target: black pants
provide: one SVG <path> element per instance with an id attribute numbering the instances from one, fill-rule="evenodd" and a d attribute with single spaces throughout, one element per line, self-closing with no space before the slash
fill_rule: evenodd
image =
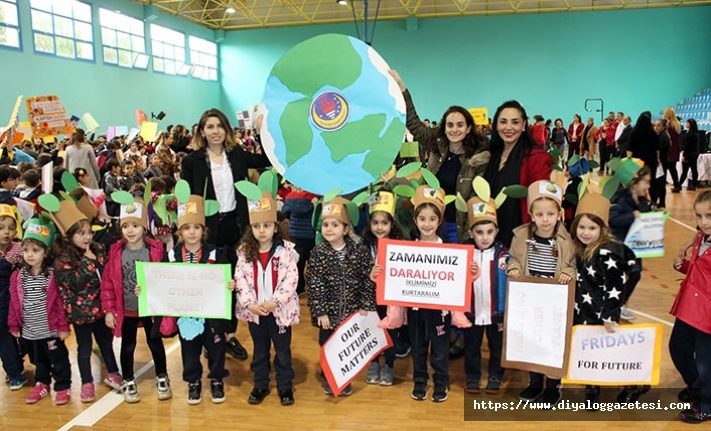
<path id="1" fill-rule="evenodd" d="M 387 331 L 393 343 L 393 346 L 385 350 L 383 354 L 385 360 L 385 364 L 393 369 L 396 356 L 396 348 L 398 340 L 398 334 L 397 330 L 393 329 L 388 329 Z M 387 314 L 387 306 L 377 305 L 377 311 L 380 318 L 381 319 L 385 318 Z M 375 357 L 372 362 L 375 363 L 379 363 L 379 357 Z"/>
<path id="2" fill-rule="evenodd" d="M 413 380 L 417 383 L 426 383 L 429 377 L 427 365 L 428 350 L 430 357 L 430 364 L 434 370 L 433 379 L 435 383 L 449 384 L 449 335 L 451 327 L 451 314 L 442 315 L 442 311 L 425 309 L 416 310 L 408 308 L 408 323 L 410 330 L 411 352 L 413 364 Z"/>
<path id="3" fill-rule="evenodd" d="M 113 373 L 118 372 L 118 367 L 113 348 L 113 335 L 111 329 L 107 327 L 103 317 L 101 319 L 89 324 L 77 325 L 73 325 L 77 344 L 77 360 L 81 378 L 82 384 L 93 382 L 93 377 L 91 369 L 91 359 L 93 343 L 92 338 L 92 334 L 98 345 L 108 373 Z"/>
<path id="4" fill-rule="evenodd" d="M 501 362 L 503 338 L 503 316 L 493 316 L 490 325 L 481 326 L 477 325 L 464 329 L 465 353 L 465 370 L 466 378 L 478 381 L 481 377 L 481 346 L 485 332 L 486 334 L 489 350 L 489 357 L 488 372 L 489 378 L 497 378 L 501 380 L 505 371 L 501 366 Z M 471 317 L 469 320 L 474 323 Z"/>
<path id="5" fill-rule="evenodd" d="M 17 339 L 10 334 L 8 330 L 0 330 L 0 358 L 4 370 L 9 378 L 14 379 L 19 379 L 21 374 L 24 370 L 23 362 L 21 357 Z"/>
<path id="6" fill-rule="evenodd" d="M 568 145 L 568 152 L 566 160 L 566 165 L 568 160 L 575 154 L 580 154 L 580 142 L 570 141 Z"/>
<path id="7" fill-rule="evenodd" d="M 600 159 L 599 166 L 599 170 L 604 173 L 606 164 L 609 160 L 609 151 L 606 143 L 604 140 L 598 143 L 599 149 L 599 155 Z"/>
<path id="8" fill-rule="evenodd" d="M 302 239 L 292 238 L 292 240 L 295 245 L 295 250 L 299 255 L 299 259 L 297 266 L 299 277 L 297 287 L 297 293 L 303 293 L 305 290 L 305 282 L 304 271 L 307 260 L 308 261 L 311 252 L 315 245 L 315 239 Z"/>
<path id="9" fill-rule="evenodd" d="M 53 377 L 55 379 L 54 390 L 58 391 L 71 388 L 71 369 L 68 351 L 64 342 L 57 337 L 39 340 L 31 340 L 21 339 L 24 349 L 29 353 L 30 361 L 36 367 L 35 374 L 35 382 L 40 382 L 49 386 Z"/>
<path id="10" fill-rule="evenodd" d="M 622 296 L 622 305 L 626 305 L 629 299 L 632 295 L 635 289 L 641 278 L 641 259 L 637 259 L 636 266 L 639 265 L 639 270 L 635 270 L 629 273 L 628 276 L 627 283 L 625 283 Z"/>
<path id="11" fill-rule="evenodd" d="M 687 177 L 689 169 L 691 170 L 692 178 L 689 183 L 687 187 L 696 187 L 698 179 L 698 174 L 697 157 L 686 157 L 682 163 L 682 171 L 680 180 L 680 184 L 683 184 Z"/>
<path id="12" fill-rule="evenodd" d="M 207 377 L 212 380 L 222 380 L 227 374 L 225 367 L 226 339 L 223 333 L 213 333 L 207 322 L 204 322 L 204 332 L 191 340 L 187 340 L 180 336 L 181 352 L 183 371 L 182 377 L 184 381 L 189 383 L 201 380 L 203 371 L 201 360 L 202 347 L 207 351 L 209 373 Z"/>
<path id="13" fill-rule="evenodd" d="M 666 184 L 667 173 L 668 169 L 666 165 L 661 165 L 664 171 L 664 175 L 658 178 L 654 178 L 652 181 L 652 185 L 651 189 L 654 190 L 654 193 L 649 193 L 652 198 L 652 204 L 656 205 L 658 209 L 659 208 L 666 208 Z M 655 171 L 652 175 L 656 175 Z"/>
<path id="14" fill-rule="evenodd" d="M 676 318 L 669 344 L 670 354 L 673 362 L 692 394 L 693 406 L 704 412 L 711 413 L 711 334 L 703 332 Z"/>
<path id="15" fill-rule="evenodd" d="M 166 355 L 162 339 L 157 337 L 153 338 L 150 335 L 152 331 L 153 322 L 151 317 L 124 317 L 122 328 L 122 334 L 120 358 L 121 366 L 124 380 L 134 380 L 134 357 L 137 341 L 137 335 L 139 322 L 142 322 L 148 346 L 151 352 L 154 363 L 156 376 L 167 375 Z"/>
<path id="16" fill-rule="evenodd" d="M 250 367 L 254 374 L 254 388 L 259 389 L 268 389 L 269 385 L 270 359 L 270 347 L 273 342 L 275 352 L 274 365 L 276 376 L 277 387 L 279 391 L 292 390 L 293 382 L 295 376 L 292 364 L 291 344 L 292 334 L 291 327 L 279 327 L 273 314 L 265 316 L 259 316 L 259 324 L 249 322 L 249 329 L 254 344 L 253 359 Z"/>
<path id="17" fill-rule="evenodd" d="M 221 249 L 222 256 L 220 260 L 226 260 L 230 265 L 233 277 L 237 260 L 236 249 L 242 237 L 242 229 L 236 209 L 229 213 L 219 213 L 214 216 L 218 219 L 217 229 L 208 230 L 208 238 L 207 242 L 214 244 Z M 233 334 L 237 332 L 238 320 L 235 314 L 235 306 L 231 307 L 230 330 L 227 332 Z M 236 294 L 233 290 L 232 295 L 232 303 L 236 305 Z"/>
<path id="18" fill-rule="evenodd" d="M 681 188 L 681 184 L 679 181 L 679 177 L 677 169 L 677 162 L 673 162 L 671 160 L 668 164 L 668 170 L 672 178 L 673 183 L 673 187 L 676 189 L 680 189 Z"/>

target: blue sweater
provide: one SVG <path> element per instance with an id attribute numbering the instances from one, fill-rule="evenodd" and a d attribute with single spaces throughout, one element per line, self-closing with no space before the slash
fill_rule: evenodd
<path id="1" fill-rule="evenodd" d="M 311 224 L 314 207 L 310 199 L 303 197 L 299 197 L 299 193 L 293 193 L 286 197 L 282 210 L 285 217 L 289 218 L 289 233 L 292 239 L 312 240 L 315 239 L 315 232 Z"/>

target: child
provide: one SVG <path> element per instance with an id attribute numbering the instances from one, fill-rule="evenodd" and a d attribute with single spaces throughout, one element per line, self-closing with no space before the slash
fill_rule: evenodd
<path id="1" fill-rule="evenodd" d="M 135 262 L 162 262 L 165 255 L 162 242 L 147 237 L 147 212 L 143 201 L 139 199 L 134 200 L 127 194 L 114 193 L 112 199 L 116 202 L 121 201 L 120 212 L 120 226 L 122 239 L 111 246 L 101 284 L 101 300 L 102 310 L 106 315 L 106 325 L 113 330 L 114 335 L 121 338 L 121 349 L 120 358 L 123 375 L 122 389 L 125 401 L 129 403 L 139 402 L 141 397 L 134 379 L 134 357 L 139 323 L 143 326 L 147 341 L 155 366 L 155 382 L 158 400 L 166 400 L 173 397 L 167 372 L 166 357 L 162 339 L 158 337 L 152 337 L 153 321 L 152 317 L 138 317 L 137 284 Z"/>
<path id="2" fill-rule="evenodd" d="M 685 275 L 670 313 L 676 317 L 669 344 L 670 354 L 675 366 L 687 386 L 679 395 L 680 400 L 693 402 L 692 408 L 681 412 L 679 417 L 687 423 L 700 423 L 711 419 L 711 369 L 708 365 L 711 361 L 711 321 L 708 317 L 711 313 L 708 299 L 711 295 L 711 288 L 707 278 L 711 270 L 711 242 L 708 237 L 711 233 L 711 191 L 705 190 L 697 195 L 694 205 L 696 220 L 699 230 L 694 238 L 690 257 L 686 257 L 687 248 L 682 249 L 674 261 L 674 268 Z"/>
<path id="3" fill-rule="evenodd" d="M 85 187 L 89 187 L 89 185 L 91 181 L 87 171 L 83 168 L 76 168 L 73 173 L 74 176 L 77 181 L 81 186 Z"/>
<path id="4" fill-rule="evenodd" d="M 104 176 L 102 181 L 105 197 L 106 195 L 106 201 L 107 211 L 110 216 L 114 217 L 118 216 L 119 204 L 114 202 L 111 198 L 111 194 L 115 191 L 127 190 L 124 185 L 123 179 L 121 176 L 121 167 L 119 163 L 116 159 L 109 159 L 104 165 L 107 171 Z"/>
<path id="5" fill-rule="evenodd" d="M 576 272 L 572 240 L 562 222 L 562 188 L 556 184 L 544 179 L 531 184 L 528 189 L 528 208 L 533 222 L 514 228 L 507 275 L 512 278 L 517 278 L 522 275 L 556 279 L 562 284 L 566 284 L 576 277 Z M 531 372 L 529 384 L 518 397 L 524 401 L 534 401 L 540 397 L 539 401 L 543 403 L 556 404 L 562 396 L 560 380 L 548 377 L 544 388 L 543 374 Z"/>
<path id="6" fill-rule="evenodd" d="M 580 201 L 571 228 L 571 232 L 576 252 L 578 277 L 576 286 L 574 324 L 593 325 L 604 325 L 607 332 L 614 333 L 619 322 L 622 303 L 622 294 L 625 289 L 625 281 L 635 262 L 633 252 L 614 237 L 608 227 L 610 201 L 598 193 L 586 193 Z M 621 403 L 635 403 L 642 394 L 649 390 L 649 386 L 625 387 L 616 400 Z M 599 403 L 600 386 L 587 385 L 586 390 L 586 398 L 591 406 Z"/>
<path id="7" fill-rule="evenodd" d="M 291 342 L 292 335 L 291 326 L 299 323 L 300 317 L 299 299 L 296 292 L 298 281 L 297 256 L 294 244 L 283 239 L 283 233 L 277 221 L 276 201 L 271 193 L 265 191 L 261 200 L 257 201 L 249 200 L 249 217 L 250 225 L 243 236 L 242 243 L 238 250 L 238 259 L 235 271 L 235 278 L 237 282 L 237 299 L 236 312 L 238 319 L 247 321 L 254 345 L 253 359 L 251 367 L 254 374 L 254 387 L 248 399 L 248 404 L 260 404 L 269 393 L 270 351 L 270 344 L 274 343 L 277 387 L 281 404 L 285 406 L 294 404 L 293 387 L 294 371 L 292 367 Z"/>
<path id="8" fill-rule="evenodd" d="M 121 190 L 128 191 L 130 190 L 134 183 L 134 179 L 133 176 L 136 165 L 134 161 L 129 158 L 125 158 L 121 164 L 122 186 Z"/>
<path id="9" fill-rule="evenodd" d="M 311 253 L 309 268 L 306 277 L 306 288 L 308 295 L 308 305 L 311 315 L 312 325 L 319 328 L 319 345 L 323 345 L 339 325 L 354 312 L 359 311 L 364 314 L 376 310 L 375 287 L 369 277 L 369 273 L 372 266 L 372 259 L 366 247 L 357 243 L 348 236 L 352 226 L 351 218 L 347 205 L 353 204 L 342 197 L 337 197 L 321 206 L 321 216 L 322 220 L 321 231 L 324 241 L 315 247 Z M 340 393 L 346 397 L 353 392 L 350 384 Z M 328 395 L 333 393 L 327 381 L 323 385 L 324 393 Z"/>
<path id="10" fill-rule="evenodd" d="M 213 403 L 221 403 L 225 401 L 223 378 L 228 375 L 225 367 L 226 342 L 225 333 L 231 329 L 230 320 L 220 319 L 202 319 L 182 317 L 177 319 L 183 369 L 183 380 L 188 383 L 188 404 L 194 405 L 201 402 L 203 368 L 200 359 L 201 349 L 205 350 L 208 362 L 211 395 Z M 204 243 L 207 235 L 205 224 L 205 203 L 201 196 L 191 195 L 187 202 L 178 205 L 178 244 L 168 252 L 168 261 L 199 264 L 214 264 L 217 260 L 217 249 L 212 245 Z M 234 291 L 234 281 L 230 281 L 228 288 Z"/>
<path id="11" fill-rule="evenodd" d="M 476 196 L 467 201 L 467 211 L 470 228 L 469 232 L 471 239 L 464 244 L 475 244 L 473 266 L 474 276 L 471 310 L 465 314 L 467 320 L 460 325 L 458 321 L 459 313 L 453 312 L 452 325 L 464 327 L 466 385 L 465 392 L 472 394 L 480 394 L 481 364 L 481 346 L 485 332 L 489 349 L 488 378 L 485 393 L 494 395 L 500 392 L 504 371 L 501 365 L 503 338 L 503 324 L 506 296 L 506 288 L 507 280 L 506 273 L 509 257 L 508 249 L 496 240 L 498 230 L 495 201 L 491 198 L 487 203 Z"/>
<path id="12" fill-rule="evenodd" d="M 381 191 L 370 200 L 369 205 L 370 222 L 364 230 L 363 241 L 369 248 L 374 262 L 377 257 L 378 240 L 383 238 L 396 239 L 403 239 L 402 231 L 394 219 L 396 198 L 392 193 Z M 365 382 L 372 384 L 379 384 L 383 386 L 391 386 L 394 382 L 394 365 L 396 350 L 394 346 L 383 352 L 385 365 L 380 367 L 378 356 L 370 364 Z M 380 318 L 385 319 L 387 312 L 387 306 L 378 305 L 377 310 Z M 390 336 L 393 341 L 398 339 L 396 330 L 388 330 Z"/>
<path id="13" fill-rule="evenodd" d="M 651 185 L 651 169 L 645 166 L 640 168 L 641 161 L 637 162 L 632 159 L 624 159 L 615 173 L 627 187 L 617 191 L 611 200 L 609 219 L 611 232 L 619 241 L 624 242 L 631 226 L 635 220 L 643 212 L 651 212 L 651 203 L 646 197 Z M 642 265 L 642 260 L 638 258 L 634 268 L 630 275 L 630 281 L 626 284 L 626 288 L 622 295 L 622 301 L 621 318 L 625 320 L 634 320 L 635 316 L 626 309 L 626 305 L 641 277 Z"/>
<path id="14" fill-rule="evenodd" d="M 579 194 L 579 187 L 583 180 L 582 176 L 591 170 L 588 160 L 576 154 L 568 160 L 567 167 L 565 171 L 565 176 L 567 180 L 562 206 L 564 210 L 565 229 L 569 230 L 576 212 L 577 202 L 577 198 Z M 569 198 L 572 196 L 574 199 Z"/>
<path id="15" fill-rule="evenodd" d="M 22 359 L 19 354 L 19 347 L 16 340 L 10 333 L 8 326 L 8 315 L 11 301 L 10 292 L 10 280 L 16 265 L 21 262 L 22 254 L 20 243 L 14 240 L 17 233 L 17 222 L 14 207 L 6 204 L 0 204 L 0 359 L 7 376 L 11 390 L 19 390 L 26 384 L 27 380 L 23 367 Z"/>
<path id="16" fill-rule="evenodd" d="M 92 333 L 97 343 L 108 373 L 103 382 L 114 389 L 119 389 L 122 381 L 112 346 L 113 336 L 105 323 L 100 296 L 100 286 L 106 259 L 106 254 L 103 247 L 94 241 L 90 223 L 72 200 L 65 200 L 58 204 L 58 208 L 48 208 L 42 198 L 54 198 L 50 195 L 44 195 L 39 198 L 43 208 L 51 211 L 52 217 L 62 236 L 57 238 L 54 265 L 54 276 L 57 283 L 68 320 L 73 325 L 77 344 L 77 360 L 81 377 L 82 385 L 80 398 L 82 402 L 92 402 L 95 397 L 95 391 L 91 366 L 92 342 Z"/>
<path id="17" fill-rule="evenodd" d="M 15 205 L 15 202 L 11 192 L 18 186 L 20 175 L 18 170 L 7 165 L 0 166 L 0 203 L 11 205 Z"/>
<path id="18" fill-rule="evenodd" d="M 297 289 L 297 293 L 303 293 L 305 284 L 304 271 L 307 259 L 315 245 L 315 232 L 311 222 L 313 216 L 314 204 L 316 196 L 293 185 L 287 184 L 286 188 L 290 189 L 284 200 L 284 204 L 281 210 L 284 216 L 289 219 L 288 231 L 291 239 L 295 245 L 295 249 L 301 257 L 298 263 L 298 271 L 299 279 Z"/>
<path id="19" fill-rule="evenodd" d="M 9 313 L 8 325 L 13 336 L 19 338 L 25 350 L 29 352 L 30 359 L 35 368 L 35 386 L 25 400 L 26 404 L 34 404 L 49 395 L 51 379 L 55 379 L 55 405 L 64 405 L 70 400 L 71 370 L 68 352 L 64 342 L 69 337 L 69 325 L 52 272 L 50 250 L 54 234 L 54 228 L 50 222 L 34 218 L 29 221 L 22 243 L 24 265 L 13 273 L 10 285 L 11 307 Z"/>
<path id="20" fill-rule="evenodd" d="M 29 169 L 22 175 L 22 179 L 25 187 L 20 191 L 19 196 L 23 200 L 36 202 L 36 200 L 41 194 L 41 180 L 39 171 L 35 169 Z"/>

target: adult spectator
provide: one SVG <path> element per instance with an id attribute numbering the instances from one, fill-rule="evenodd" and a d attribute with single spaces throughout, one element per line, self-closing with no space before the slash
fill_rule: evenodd
<path id="1" fill-rule="evenodd" d="M 582 138 L 584 127 L 582 123 L 581 118 L 579 114 L 574 114 L 573 121 L 569 126 L 567 131 L 568 137 L 568 141 L 569 145 L 568 150 L 566 161 L 571 158 L 575 154 L 580 154 L 581 149 L 580 145 Z"/>
<path id="2" fill-rule="evenodd" d="M 680 137 L 681 131 L 681 123 L 674 110 L 673 107 L 667 107 L 663 113 L 663 117 L 667 122 L 667 129 L 670 139 L 669 163 L 668 166 L 669 172 L 673 182 L 672 193 L 679 193 L 681 190 L 681 186 L 677 169 L 677 163 L 678 163 L 681 151 L 681 141 Z"/>
<path id="3" fill-rule="evenodd" d="M 78 168 L 84 168 L 89 174 L 89 182 L 88 187 L 95 189 L 99 187 L 100 171 L 94 151 L 92 146 L 86 142 L 85 133 L 83 129 L 77 128 L 72 135 L 71 142 L 65 149 L 65 160 L 66 168 L 71 172 Z"/>
<path id="4" fill-rule="evenodd" d="M 692 118 L 687 121 L 685 126 L 687 130 L 682 142 L 682 149 L 683 153 L 682 162 L 682 172 L 680 180 L 680 184 L 683 184 L 687 177 L 688 170 L 690 169 L 692 174 L 692 178 L 687 186 L 687 190 L 692 191 L 696 189 L 698 178 L 698 173 L 697 162 L 700 150 L 700 138 L 698 132 L 698 126 L 696 120 Z"/>
<path id="5" fill-rule="evenodd" d="M 659 162 L 661 165 L 663 171 L 663 175 L 655 178 L 652 181 L 652 189 L 657 191 L 651 195 L 656 197 L 656 200 L 652 200 L 651 204 L 659 210 L 665 209 L 666 205 L 665 201 L 666 197 L 666 181 L 669 164 L 669 154 L 671 145 L 670 138 L 667 128 L 667 122 L 664 118 L 657 120 L 654 124 L 654 130 L 657 134 L 659 138 Z"/>
<path id="6" fill-rule="evenodd" d="M 595 157 L 597 144 L 595 136 L 598 128 L 594 123 L 594 119 L 590 116 L 587 120 L 585 128 L 583 132 L 582 139 L 582 144 L 583 148 L 581 152 L 583 157 L 585 157 L 592 161 Z"/>
<path id="7" fill-rule="evenodd" d="M 630 146 L 630 142 L 631 134 L 633 129 L 634 128 L 630 127 L 631 122 L 631 118 L 628 116 L 624 116 L 621 123 L 620 123 L 615 132 L 616 139 L 615 140 L 615 147 L 617 154 L 621 157 L 626 157 L 628 150 Z"/>

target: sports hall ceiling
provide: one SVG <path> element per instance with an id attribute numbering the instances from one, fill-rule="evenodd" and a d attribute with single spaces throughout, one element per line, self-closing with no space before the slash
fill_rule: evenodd
<path id="1" fill-rule="evenodd" d="M 345 4 L 338 4 L 336 0 L 132 0 L 139 3 L 150 4 L 163 11 L 200 24 L 212 29 L 233 30 L 253 28 L 276 27 L 332 23 L 353 22 L 353 10 L 358 20 L 363 19 L 366 2 L 369 10 L 368 16 L 370 21 L 374 21 L 379 0 L 342 0 Z M 494 0 L 381 0 L 378 12 L 380 20 L 404 19 L 408 17 L 425 18 L 550 12 L 583 11 L 690 6 L 711 4 L 711 0 Z M 227 12 L 228 8 L 234 9 L 233 13 Z"/>

